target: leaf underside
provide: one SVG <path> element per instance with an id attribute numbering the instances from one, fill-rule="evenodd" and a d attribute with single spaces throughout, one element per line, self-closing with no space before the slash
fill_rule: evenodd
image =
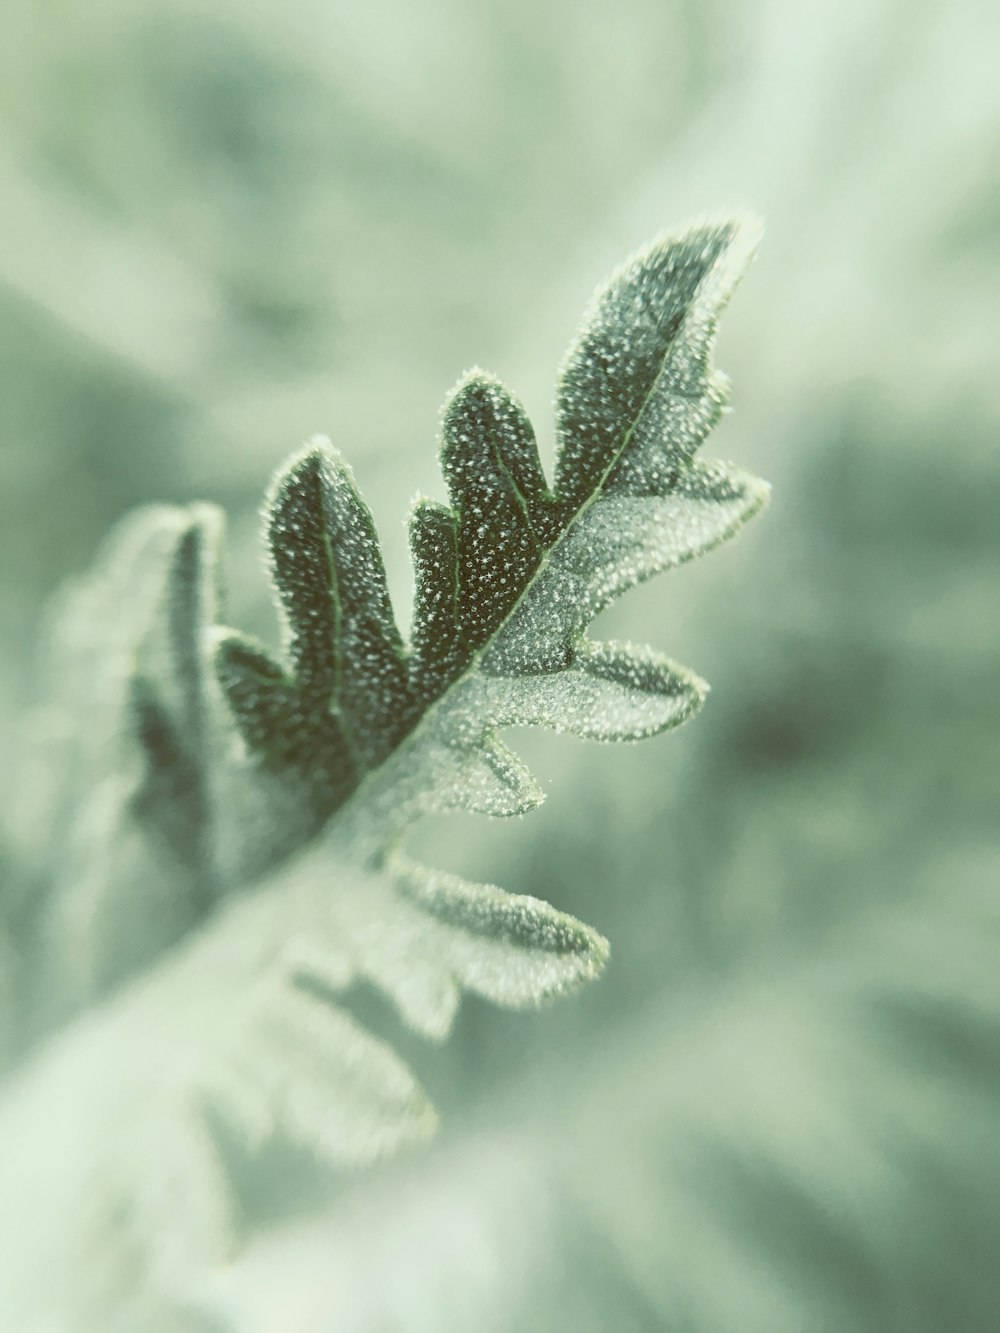
<path id="1" fill-rule="evenodd" d="M 64 787 L 49 795 L 47 813 L 57 831 L 44 888 L 26 914 L 40 956 L 24 994 L 26 1042 L 143 971 L 136 1008 L 159 1033 L 136 1032 L 128 1046 L 150 1050 L 147 1102 L 174 1126 L 161 1165 L 146 1122 L 121 1131 L 155 1178 L 143 1196 L 167 1233 L 195 1229 L 191 1209 L 222 1233 L 231 1210 L 217 1199 L 183 1205 L 162 1181 L 180 1158 L 204 1156 L 204 1131 L 185 1134 L 207 1104 L 252 1144 L 277 1136 L 307 1144 L 331 1164 L 368 1159 L 426 1132 L 434 1116 L 408 1068 L 329 1000 L 361 980 L 381 988 L 412 1027 L 432 1039 L 446 1036 L 463 988 L 516 1008 L 535 1005 L 599 974 L 608 950 L 599 934 L 542 902 L 411 864 L 398 848 L 409 824 L 426 812 L 524 813 L 542 799 L 533 777 L 496 735 L 504 726 L 534 724 L 602 741 L 638 740 L 682 723 L 700 709 L 707 686 L 652 648 L 588 640 L 588 623 L 621 592 L 728 539 L 765 503 L 767 486 L 733 466 L 694 458 L 728 401 L 727 381 L 710 363 L 718 318 L 756 246 L 755 224 L 731 220 L 701 223 L 641 250 L 597 296 L 563 365 L 558 386 L 555 487 L 548 486 L 525 410 L 499 381 L 476 369 L 461 379 L 444 407 L 440 456 L 450 504 L 417 500 L 408 522 L 416 592 L 408 642 L 395 625 L 375 525 L 347 466 L 327 441 L 315 440 L 277 475 L 265 507 L 264 537 L 282 628 L 281 654 L 218 624 L 219 515 L 208 507 L 145 510 L 114 541 L 100 569 L 69 598 L 60 622 L 59 656 L 72 664 L 61 712 L 78 727 L 56 741 L 60 764 L 78 786 L 76 811 Z M 118 1078 L 133 1097 L 143 1078 L 132 1069 Z M 94 673 L 102 676 L 97 708 L 85 701 Z M 304 859 L 289 860 L 323 828 L 325 836 Z M 107 623 L 121 636 L 108 653 Z M 339 866 L 335 883 L 319 867 Z"/>

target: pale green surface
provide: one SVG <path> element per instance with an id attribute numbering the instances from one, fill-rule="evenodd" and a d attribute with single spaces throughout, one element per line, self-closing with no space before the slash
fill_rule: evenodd
<path id="1" fill-rule="evenodd" d="M 137 503 L 210 499 L 232 513 L 230 622 L 270 634 L 270 613 L 258 565 L 256 504 L 272 468 L 304 438 L 323 430 L 348 454 L 384 538 L 395 599 L 406 604 L 405 510 L 414 490 L 443 498 L 432 446 L 442 392 L 473 361 L 496 372 L 523 398 L 547 448 L 552 371 L 592 285 L 640 241 L 692 215 L 742 204 L 767 217 L 767 239 L 723 331 L 719 358 L 733 379 L 735 412 L 709 447 L 770 478 L 776 501 L 736 546 L 632 595 L 600 625 L 602 637 L 653 641 L 713 683 L 703 717 L 676 735 L 619 750 L 517 736 L 550 798 L 522 824 L 460 817 L 425 826 L 419 858 L 547 900 L 597 925 L 614 949 L 602 982 L 541 1015 L 504 1015 L 467 999 L 447 1046 L 406 1048 L 443 1117 L 435 1149 L 345 1184 L 313 1229 L 259 1241 L 211 1289 L 249 1330 L 784 1330 L 991 1330 L 1000 1325 L 998 1165 L 997 680 L 998 347 L 996 6 L 985 4 L 556 5 L 275 6 L 15 3 L 4 14 L 0 383 L 5 724 L 41 690 L 32 665 L 40 599 L 91 558 L 114 518 Z M 3 779 L 9 863 L 25 839 L 21 766 L 8 762 Z M 405 1048 L 392 1016 L 360 991 L 358 1018 Z M 277 1195 L 282 1162 L 261 1171 L 257 1191 Z M 5 892 L 17 901 L 32 883 L 12 870 Z"/>

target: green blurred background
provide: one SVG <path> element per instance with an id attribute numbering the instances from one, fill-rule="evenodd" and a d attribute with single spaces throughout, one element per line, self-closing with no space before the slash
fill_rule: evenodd
<path id="1" fill-rule="evenodd" d="M 407 1037 L 370 996 L 357 1004 L 411 1059 L 444 1116 L 434 1148 L 347 1182 L 313 1218 L 278 1225 L 210 1284 L 205 1298 L 251 1333 L 675 1330 L 682 1333 L 1000 1329 L 1000 838 L 998 832 L 1000 285 L 1000 9 L 990 2 L 627 0 L 612 3 L 251 0 L 6 0 L 0 58 L 0 604 L 6 810 L 18 788 L 18 720 L 37 698 L 39 620 L 50 592 L 87 562 L 115 518 L 146 500 L 217 500 L 229 512 L 229 620 L 270 638 L 274 632 L 257 546 L 257 506 L 270 473 L 304 437 L 323 430 L 346 452 L 377 517 L 401 620 L 410 600 L 403 517 L 413 492 L 444 496 L 433 451 L 439 403 L 470 364 L 494 370 L 526 401 L 549 459 L 555 369 L 593 286 L 642 241 L 697 214 L 747 206 L 768 221 L 764 246 L 724 322 L 718 360 L 734 379 L 734 412 L 705 447 L 770 479 L 774 503 L 735 544 L 628 597 L 600 628 L 654 643 L 713 683 L 703 718 L 670 738 L 609 750 L 531 734 L 515 739 L 550 791 L 546 806 L 521 823 L 455 819 L 423 827 L 416 848 L 447 867 L 543 897 L 597 925 L 614 947 L 604 980 L 537 1018 L 466 1002 L 453 1040 L 436 1050 Z"/>

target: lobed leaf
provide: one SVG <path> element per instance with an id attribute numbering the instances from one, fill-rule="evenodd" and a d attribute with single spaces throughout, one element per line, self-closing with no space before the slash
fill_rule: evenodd
<path id="1" fill-rule="evenodd" d="M 5 1142 L 16 1143 L 39 1103 L 57 1120 L 53 1159 L 8 1167 L 0 1181 L 16 1212 L 45 1197 L 46 1215 L 81 1219 L 64 1234 L 80 1285 L 99 1306 L 109 1282 L 177 1285 L 178 1275 L 232 1243 L 235 1207 L 212 1145 L 212 1116 L 254 1149 L 275 1138 L 307 1147 L 327 1166 L 372 1159 L 428 1132 L 434 1114 L 410 1070 L 344 1011 L 347 994 L 358 982 L 376 985 L 418 1033 L 443 1039 L 465 989 L 516 1009 L 539 1004 L 598 975 L 609 947 L 595 931 L 543 902 L 407 862 L 399 845 L 422 813 L 464 810 L 511 816 L 540 803 L 541 789 L 496 733 L 509 725 L 539 725 L 602 741 L 637 740 L 680 724 L 701 708 L 708 686 L 651 648 L 587 640 L 587 625 L 619 593 L 724 541 L 763 505 L 766 486 L 729 465 L 697 463 L 692 456 L 723 409 L 728 386 L 710 365 L 717 319 L 754 247 L 755 227 L 732 221 L 702 224 L 650 246 L 611 279 L 567 357 L 558 390 L 556 487 L 548 488 L 525 410 L 501 383 L 476 369 L 449 396 L 442 421 L 441 462 L 450 502 L 417 501 L 408 525 L 416 585 L 410 644 L 396 628 L 374 523 L 345 462 L 318 438 L 279 472 L 266 503 L 264 535 L 281 628 L 281 654 L 220 626 L 215 559 L 220 524 L 212 509 L 150 510 L 126 527 L 62 615 L 67 786 L 48 805 L 65 819 L 30 936 L 40 944 L 44 1027 L 146 968 L 145 973 L 30 1066 L 0 1113 Z"/>
<path id="2" fill-rule="evenodd" d="M 696 677 L 641 650 L 598 649 L 582 641 L 586 625 L 612 598 L 634 584 L 709 549 L 734 533 L 765 502 L 767 486 L 728 465 L 695 463 L 693 453 L 720 414 L 729 391 L 710 363 L 718 317 L 756 244 L 756 224 L 732 220 L 704 223 L 651 245 L 615 275 L 598 299 L 562 370 L 557 403 L 559 442 L 555 492 L 546 485 L 533 430 L 522 407 L 501 382 L 477 369 L 462 378 L 444 406 L 440 456 L 451 505 L 421 499 L 410 516 L 410 540 L 416 583 L 411 643 L 404 646 L 394 623 L 372 520 L 345 465 L 326 443 L 316 441 L 278 476 L 269 503 L 265 533 L 284 627 L 286 665 L 282 668 L 235 636 L 220 641 L 219 676 L 241 733 L 259 762 L 307 793 L 316 827 L 345 803 L 414 733 L 443 763 L 431 806 L 520 812 L 534 800 L 520 775 L 509 798 L 458 796 L 457 772 L 478 788 L 494 765 L 488 754 L 462 761 L 439 744 L 444 729 L 453 748 L 484 751 L 498 726 L 536 723 L 599 739 L 635 739 L 677 724 L 697 712 L 706 689 Z M 478 691 L 466 692 L 458 715 L 449 702 L 467 676 L 481 681 Z M 483 726 L 471 716 L 473 704 L 482 710 Z M 427 774 L 434 763 L 413 760 Z M 406 821 L 392 820 L 392 837 Z"/>

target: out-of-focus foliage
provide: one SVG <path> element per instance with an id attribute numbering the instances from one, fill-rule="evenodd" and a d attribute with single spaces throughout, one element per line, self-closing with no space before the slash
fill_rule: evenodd
<path id="1" fill-rule="evenodd" d="M 405 532 L 395 524 L 413 490 L 438 491 L 426 442 L 442 384 L 475 359 L 516 385 L 539 422 L 582 289 L 663 223 L 732 201 L 768 216 L 768 244 L 723 337 L 723 359 L 738 387 L 739 451 L 776 485 L 768 525 L 669 588 L 669 649 L 714 682 L 698 727 L 625 756 L 526 740 L 523 752 L 552 783 L 552 799 L 522 827 L 427 828 L 421 854 L 588 917 L 616 946 L 602 985 L 529 1023 L 470 1003 L 424 1078 L 451 1127 L 432 1154 L 352 1181 L 318 1205 L 316 1226 L 258 1243 L 208 1291 L 251 1330 L 577 1327 L 657 1329 L 993 1329 L 1000 1321 L 996 1155 L 998 838 L 996 540 L 1000 406 L 996 52 L 1000 17 L 990 4 L 851 3 L 504 5 L 287 6 L 33 3 L 13 0 L 2 46 L 0 413 L 3 419 L 2 708 L 8 722 L 30 697 L 40 599 L 89 559 L 113 519 L 136 503 L 206 497 L 237 515 L 230 619 L 267 634 L 267 599 L 254 556 L 257 495 L 278 457 L 319 429 L 348 451 L 386 540 L 390 585 L 406 596 Z M 24 898 L 18 763 L 4 771 L 5 897 Z M 658 639 L 665 594 L 657 588 L 608 613 L 607 634 Z M 256 1166 L 259 1194 L 303 1193 L 308 1167 L 282 1160 Z M 362 988 L 356 1012 L 406 1051 L 406 1036 Z"/>

